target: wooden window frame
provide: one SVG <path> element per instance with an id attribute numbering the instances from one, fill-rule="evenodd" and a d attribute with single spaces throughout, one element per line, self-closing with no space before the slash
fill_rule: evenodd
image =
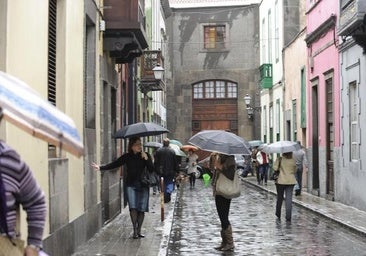
<path id="1" fill-rule="evenodd" d="M 234 82 L 226 80 L 207 80 L 205 81 L 201 81 L 194 84 L 193 85 L 192 95 L 193 99 L 236 99 L 238 96 L 238 84 Z"/>

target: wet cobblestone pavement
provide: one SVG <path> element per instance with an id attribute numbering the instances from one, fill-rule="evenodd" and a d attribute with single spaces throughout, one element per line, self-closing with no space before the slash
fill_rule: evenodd
<path id="1" fill-rule="evenodd" d="M 132 230 L 128 208 L 124 208 L 121 214 L 104 227 L 88 241 L 77 249 L 73 256 L 118 256 L 189 255 L 275 255 L 287 256 L 298 255 L 321 256 L 325 255 L 346 256 L 350 255 L 355 256 L 366 255 L 366 212 L 340 203 L 331 201 L 303 192 L 301 196 L 294 197 L 292 223 L 277 222 L 274 215 L 275 203 L 275 188 L 273 181 L 269 181 L 268 186 L 257 185 L 256 177 L 245 177 L 242 182 L 243 188 L 241 197 L 233 200 L 231 210 L 230 218 L 233 228 L 233 233 L 236 249 L 232 252 L 223 253 L 212 249 L 220 243 L 220 226 L 215 207 L 211 189 L 203 186 L 202 180 L 197 180 L 196 188 L 192 190 L 185 184 L 172 194 L 172 202 L 165 205 L 165 220 L 161 221 L 159 196 L 150 196 L 150 211 L 146 216 L 143 228 L 145 238 L 136 240 L 131 238 Z"/>
<path id="2" fill-rule="evenodd" d="M 304 208 L 293 204 L 292 223 L 277 221 L 274 215 L 275 203 L 275 195 L 243 182 L 242 196 L 232 200 L 230 219 L 233 229 L 233 234 L 235 245 L 235 251 L 223 253 L 212 249 L 221 242 L 220 233 L 220 225 L 210 187 L 204 187 L 202 181 L 198 180 L 195 188 L 191 189 L 185 183 L 177 193 L 177 201 L 175 207 L 173 224 L 167 251 L 167 255 L 256 255 L 343 255 L 366 255 L 366 238 L 340 225 Z"/>

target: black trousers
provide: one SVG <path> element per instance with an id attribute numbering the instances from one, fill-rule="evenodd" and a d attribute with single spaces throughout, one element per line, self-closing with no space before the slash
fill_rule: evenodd
<path id="1" fill-rule="evenodd" d="M 231 201 L 231 199 L 227 199 L 222 196 L 218 195 L 216 195 L 215 198 L 215 202 L 218 215 L 221 223 L 221 227 L 223 230 L 227 229 L 230 224 L 229 219 L 229 213 Z"/>

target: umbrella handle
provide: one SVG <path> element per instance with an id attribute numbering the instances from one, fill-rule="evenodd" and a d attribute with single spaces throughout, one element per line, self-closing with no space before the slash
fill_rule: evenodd
<path id="1" fill-rule="evenodd" d="M 160 193 L 161 209 L 161 221 L 164 221 L 164 190 L 165 192 L 164 185 L 164 179 L 165 178 L 161 177 L 160 182 Z"/>

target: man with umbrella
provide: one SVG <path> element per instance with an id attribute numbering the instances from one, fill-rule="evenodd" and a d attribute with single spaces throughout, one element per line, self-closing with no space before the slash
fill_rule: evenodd
<path id="1" fill-rule="evenodd" d="M 307 168 L 307 159 L 306 154 L 303 147 L 301 146 L 301 142 L 299 141 L 297 141 L 297 143 L 301 148 L 293 152 L 293 158 L 295 159 L 296 165 L 296 172 L 295 176 L 297 181 L 297 185 L 295 185 L 295 195 L 297 196 L 301 195 L 302 183 L 303 167 L 304 163 Z"/>
<path id="2" fill-rule="evenodd" d="M 155 156 L 154 166 L 157 173 L 159 173 L 162 178 L 163 176 L 164 182 L 164 188 L 160 188 L 164 190 L 164 202 L 167 203 L 171 201 L 171 194 L 174 188 L 174 179 L 179 171 L 179 168 L 175 152 L 172 148 L 169 147 L 170 142 L 171 141 L 167 138 L 163 140 L 163 147 L 157 150 Z"/>

